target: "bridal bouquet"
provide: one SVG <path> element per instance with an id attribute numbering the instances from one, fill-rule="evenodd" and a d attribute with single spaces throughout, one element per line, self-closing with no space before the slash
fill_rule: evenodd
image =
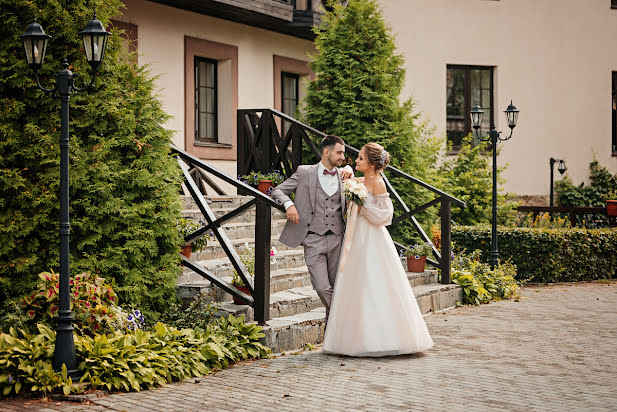
<path id="1" fill-rule="evenodd" d="M 363 205 L 364 201 L 368 196 L 368 192 L 365 185 L 359 179 L 354 177 L 355 178 L 348 178 L 344 183 L 344 192 L 346 199 L 347 199 L 361 206 Z"/>

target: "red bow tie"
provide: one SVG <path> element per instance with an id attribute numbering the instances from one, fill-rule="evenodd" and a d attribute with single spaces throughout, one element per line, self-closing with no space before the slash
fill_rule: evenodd
<path id="1" fill-rule="evenodd" d="M 335 176 L 337 175 L 337 173 L 336 169 L 334 169 L 331 171 L 330 171 L 326 169 L 324 169 L 323 172 L 324 175 L 328 175 Z"/>

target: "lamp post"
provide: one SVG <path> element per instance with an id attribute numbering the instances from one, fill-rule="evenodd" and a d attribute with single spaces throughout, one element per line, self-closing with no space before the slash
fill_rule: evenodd
<path id="1" fill-rule="evenodd" d="M 56 92 L 61 102 L 60 166 L 60 221 L 59 226 L 60 248 L 59 297 L 59 310 L 56 331 L 57 331 L 53 361 L 54 370 L 59 371 L 64 363 L 70 376 L 75 377 L 79 375 L 77 368 L 75 353 L 72 322 L 74 318 L 70 309 L 69 256 L 69 238 L 70 232 L 69 209 L 69 107 L 70 95 L 75 91 L 80 92 L 89 90 L 92 86 L 96 77 L 96 71 L 103 58 L 109 34 L 104 28 L 95 13 L 93 18 L 80 33 L 84 46 L 87 60 L 91 67 L 91 79 L 90 84 L 82 88 L 76 87 L 74 83 L 74 75 L 68 68 L 68 63 L 66 57 L 62 63 L 63 68 L 55 75 L 56 79 L 54 88 L 48 89 L 42 86 L 39 80 L 38 70 L 43 66 L 48 40 L 52 37 L 45 34 L 41 25 L 36 22 L 36 17 L 21 37 L 25 48 L 27 64 L 34 70 L 36 83 L 39 89 L 47 93 Z"/>
<path id="2" fill-rule="evenodd" d="M 493 169 L 492 178 L 493 182 L 492 199 L 492 246 L 490 254 L 490 264 L 493 269 L 498 266 L 498 259 L 499 255 L 498 250 L 497 221 L 497 142 L 509 140 L 512 136 L 513 130 L 517 123 L 519 112 L 511 102 L 505 111 L 507 123 L 510 129 L 510 135 L 506 138 L 500 138 L 501 132 L 496 130 L 495 126 L 492 124 L 488 136 L 484 138 L 479 135 L 479 131 L 484 113 L 476 102 L 470 113 L 472 125 L 475 130 L 476 137 L 482 141 L 490 141 L 492 145 Z"/>
<path id="3" fill-rule="evenodd" d="M 554 205 L 554 167 L 555 163 L 558 163 L 558 170 L 561 175 L 565 174 L 566 168 L 565 163 L 563 159 L 556 159 L 551 157 L 549 161 L 550 165 L 550 198 L 549 200 L 551 209 Z M 552 216 L 552 210 L 551 213 Z"/>

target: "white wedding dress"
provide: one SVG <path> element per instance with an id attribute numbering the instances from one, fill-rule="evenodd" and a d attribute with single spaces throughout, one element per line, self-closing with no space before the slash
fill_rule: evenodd
<path id="1" fill-rule="evenodd" d="M 422 352 L 432 347 L 433 343 L 392 240 L 385 226 L 392 223 L 393 206 L 388 193 L 381 195 L 369 195 L 358 215 L 358 206 L 352 202 L 349 210 L 347 226 L 332 301 L 323 347 L 323 352 L 353 356 L 386 356 Z"/>

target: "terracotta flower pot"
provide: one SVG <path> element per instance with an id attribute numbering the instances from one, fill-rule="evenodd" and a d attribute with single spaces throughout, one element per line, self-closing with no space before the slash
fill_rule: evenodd
<path id="1" fill-rule="evenodd" d="M 245 305 L 249 303 L 245 301 L 245 300 L 235 296 L 233 296 L 233 300 L 234 304 L 241 305 Z M 234 286 L 238 289 L 250 296 L 249 290 L 247 286 Z"/>
<path id="2" fill-rule="evenodd" d="M 407 267 L 409 272 L 424 272 L 425 268 L 426 258 L 428 257 L 424 256 L 407 256 L 406 261 L 407 259 Z"/>
<path id="3" fill-rule="evenodd" d="M 265 194 L 268 189 L 273 186 L 273 181 L 271 180 L 260 180 L 258 183 L 258 190 Z"/>
<path id="4" fill-rule="evenodd" d="M 606 207 L 607 215 L 612 216 L 617 216 L 617 200 L 607 200 L 606 203 Z"/>
<path id="5" fill-rule="evenodd" d="M 191 244 L 185 244 L 182 248 L 181 254 L 188 258 L 191 258 L 192 248 Z"/>

